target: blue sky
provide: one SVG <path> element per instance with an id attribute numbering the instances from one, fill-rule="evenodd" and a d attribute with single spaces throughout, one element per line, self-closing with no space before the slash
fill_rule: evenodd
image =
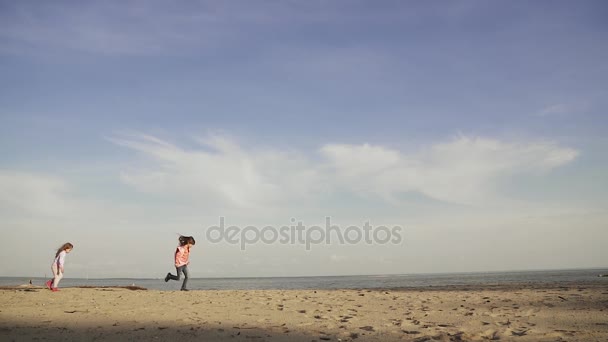
<path id="1" fill-rule="evenodd" d="M 171 268 L 170 259 L 176 231 L 202 237 L 193 257 L 195 276 L 253 276 L 472 271 L 605 266 L 608 254 L 599 242 L 607 240 L 607 171 L 608 45 L 608 7 L 603 1 L 436 1 L 432 2 L 302 1 L 193 1 L 170 5 L 163 1 L 51 2 L 0 2 L 0 208 L 2 212 L 0 258 L 16 254 L 24 235 L 33 249 L 26 265 L 0 263 L 1 274 L 29 276 L 45 273 L 54 247 L 68 240 L 75 243 L 70 276 L 156 276 Z M 239 225 L 287 224 L 292 216 L 312 225 L 330 215 L 339 225 L 363 224 L 365 220 L 405 227 L 404 243 L 398 246 L 321 246 L 309 253 L 296 246 L 256 246 L 245 252 L 226 245 L 205 244 L 204 228 L 217 223 L 219 215 Z"/>

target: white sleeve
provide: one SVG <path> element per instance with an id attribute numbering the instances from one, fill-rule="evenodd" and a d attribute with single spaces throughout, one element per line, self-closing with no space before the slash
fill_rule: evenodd
<path id="1" fill-rule="evenodd" d="M 65 258 L 66 252 L 64 251 L 62 251 L 59 256 L 58 265 L 58 266 L 63 267 L 64 265 Z"/>

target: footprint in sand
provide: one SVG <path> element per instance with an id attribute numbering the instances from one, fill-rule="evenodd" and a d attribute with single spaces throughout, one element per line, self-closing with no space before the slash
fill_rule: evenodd
<path id="1" fill-rule="evenodd" d="M 416 335 L 421 333 L 419 331 L 411 330 L 402 330 L 403 333 L 410 335 Z"/>
<path id="2" fill-rule="evenodd" d="M 349 322 L 350 319 L 354 317 L 351 316 L 338 316 L 341 317 L 340 322 L 346 323 Z"/>
<path id="3" fill-rule="evenodd" d="M 391 321 L 392 325 L 399 326 L 401 326 L 403 321 L 404 320 L 398 319 L 392 319 Z"/>
<path id="4" fill-rule="evenodd" d="M 526 329 L 508 329 L 504 332 L 508 335 L 509 334 L 513 336 L 517 336 L 519 337 L 524 336 L 526 335 L 528 330 Z"/>

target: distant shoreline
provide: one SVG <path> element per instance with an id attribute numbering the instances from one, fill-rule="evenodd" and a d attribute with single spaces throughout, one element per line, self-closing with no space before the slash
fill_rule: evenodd
<path id="1" fill-rule="evenodd" d="M 188 289 L 193 290 L 275 290 L 366 289 L 406 289 L 447 288 L 451 289 L 471 287 L 473 288 L 499 286 L 524 286 L 528 288 L 535 286 L 552 286 L 586 284 L 608 284 L 608 277 L 598 276 L 608 273 L 608 269 L 585 270 L 496 273 L 437 274 L 430 275 L 364 276 L 308 277 L 252 278 L 190 278 Z M 65 288 L 90 287 L 94 288 L 136 286 L 151 290 L 170 291 L 180 288 L 178 282 L 166 282 L 162 279 L 114 278 L 91 279 L 77 278 L 64 278 L 59 286 Z M 8 277 L 0 277 L 0 287 L 14 287 L 31 282 L 35 285 L 43 287 L 48 278 Z"/>
<path id="2" fill-rule="evenodd" d="M 575 282 L 531 283 L 491 284 L 461 285 L 437 285 L 402 287 L 353 288 L 333 288 L 329 289 L 325 288 L 289 289 L 194 289 L 190 291 L 201 292 L 240 292 L 263 291 L 275 292 L 277 291 L 286 292 L 327 291 L 350 291 L 383 292 L 389 291 L 396 292 L 457 291 L 457 292 L 476 291 L 506 291 L 529 290 L 550 290 L 572 288 L 608 288 L 608 279 L 605 283 L 595 282 Z M 149 289 L 145 287 L 133 285 L 121 286 L 108 286 L 80 285 L 78 286 L 67 286 L 62 288 L 69 289 L 91 289 L 95 290 L 112 289 L 120 289 L 146 291 L 173 292 L 178 290 L 167 290 Z M 25 284 L 16 286 L 0 286 L 0 291 L 30 291 L 47 290 L 45 287 L 33 285 Z"/>
<path id="3" fill-rule="evenodd" d="M 192 280 L 225 280 L 258 279 L 272 279 L 327 278 L 341 278 L 364 277 L 375 277 L 379 278 L 390 277 L 409 277 L 432 276 L 476 275 L 507 274 L 534 273 L 557 272 L 577 272 L 590 271 L 602 273 L 602 271 L 608 273 L 608 266 L 604 267 L 580 268 L 548 269 L 512 270 L 480 271 L 469 271 L 418 273 L 373 274 L 332 275 L 307 275 L 285 276 L 240 276 L 218 277 L 191 277 Z M 93 277 L 65 277 L 64 279 L 80 280 L 83 279 L 94 281 L 101 280 L 156 280 L 163 279 L 163 277 L 144 277 L 140 278 L 128 277 L 103 277 L 99 278 Z M 0 276 L 0 279 L 31 279 L 46 278 L 41 276 Z"/>

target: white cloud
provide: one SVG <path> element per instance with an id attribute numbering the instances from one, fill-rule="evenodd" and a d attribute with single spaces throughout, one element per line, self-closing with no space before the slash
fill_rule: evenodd
<path id="1" fill-rule="evenodd" d="M 568 107 L 564 104 L 556 104 L 545 107 L 537 114 L 540 116 L 549 116 L 563 114 L 567 112 L 568 111 Z"/>
<path id="2" fill-rule="evenodd" d="M 66 197 L 69 187 L 62 179 L 45 175 L 4 170 L 0 170 L 0 207 L 5 217 L 8 215 L 13 216 L 17 215 L 24 216 L 62 216 L 70 212 L 72 204 Z"/>
<path id="3" fill-rule="evenodd" d="M 244 2 L 235 5 L 222 2 L 203 2 L 183 3 L 178 6 L 168 6 L 166 2 L 152 1 L 143 2 L 96 2 L 73 4 L 53 2 L 33 4 L 18 2 L 7 4 L 0 13 L 0 52 L 11 53 L 40 53 L 46 49 L 52 49 L 120 56 L 161 55 L 181 54 L 196 51 L 217 51 L 228 45 L 238 44 L 244 39 L 250 40 L 252 35 L 263 35 L 268 27 L 274 27 L 279 25 L 283 28 L 295 21 L 315 20 L 317 16 L 316 12 L 301 11 L 289 4 L 277 3 L 262 7 Z M 243 32 L 247 32 L 247 37 L 243 38 Z"/>
<path id="4" fill-rule="evenodd" d="M 136 165 L 132 170 L 124 171 L 120 177 L 123 181 L 141 191 L 179 197 L 214 207 L 259 210 L 267 210 L 284 204 L 289 201 L 305 198 L 318 189 L 320 173 L 307 161 L 295 154 L 273 150 L 264 150 L 260 151 L 246 150 L 231 140 L 218 136 L 212 136 L 206 139 L 197 139 L 201 148 L 194 150 L 187 150 L 153 137 L 142 135 L 132 135 L 121 138 L 117 137 L 109 139 L 118 144 L 137 151 L 148 157 L 151 163 L 144 167 Z"/>
<path id="5" fill-rule="evenodd" d="M 590 103 L 587 101 L 575 101 L 577 102 L 563 103 L 557 103 L 549 105 L 545 107 L 536 113 L 537 116 L 544 117 L 550 117 L 554 116 L 556 117 L 568 115 L 573 114 L 577 114 L 584 113 L 588 111 L 590 107 Z"/>
<path id="6" fill-rule="evenodd" d="M 521 173 L 545 171 L 571 161 L 577 156 L 578 151 L 568 148 L 561 148 L 557 144 L 548 142 L 518 143 L 506 143 L 492 139 L 460 137 L 449 142 L 436 144 L 415 154 L 407 155 L 391 149 L 366 145 L 328 145 L 322 148 L 322 152 L 332 165 L 337 180 L 343 186 L 358 192 L 375 194 L 385 199 L 394 201 L 399 193 L 417 191 L 437 200 L 465 204 L 479 203 L 490 198 L 493 194 L 495 182 L 504 176 Z"/>
<path id="7" fill-rule="evenodd" d="M 496 196 L 494 187 L 501 178 L 520 174 L 544 172 L 574 160 L 579 152 L 573 149 L 561 147 L 552 142 L 509 143 L 487 138 L 472 138 L 462 136 L 447 142 L 432 145 L 416 153 L 406 154 L 394 149 L 366 144 L 360 145 L 330 144 L 320 147 L 321 162 L 315 162 L 297 153 L 274 150 L 259 150 L 243 148 L 234 141 L 220 136 L 212 136 L 207 139 L 199 139 L 200 147 L 191 151 L 147 135 L 133 135 L 120 138 L 111 138 L 113 142 L 140 152 L 149 158 L 149 163 L 144 166 L 134 165 L 133 169 L 122 174 L 123 181 L 142 191 L 163 194 L 243 209 L 265 210 L 282 207 L 290 203 L 316 200 L 335 190 L 351 192 L 361 196 L 370 196 L 397 203 L 400 193 L 415 191 L 438 200 L 462 204 L 480 204 Z"/>
<path id="8" fill-rule="evenodd" d="M 23 269 L 1 264 L 0 270 L 5 274 L 45 274 L 55 246 L 69 240 L 77 245 L 77 253 L 71 256 L 73 276 L 130 276 L 134 265 L 138 267 L 138 276 L 152 276 L 167 271 L 176 231 L 201 236 L 200 225 L 217 224 L 216 217 L 230 211 L 230 224 L 257 224 L 254 219 L 271 217 L 269 224 L 284 223 L 281 215 L 305 208 L 316 208 L 320 211 L 332 213 L 332 201 L 325 201 L 327 194 L 348 192 L 369 198 L 375 203 L 398 202 L 400 192 L 416 191 L 437 199 L 454 203 L 483 203 L 488 205 L 411 217 L 396 207 L 387 206 L 391 222 L 406 225 L 404 240 L 408 247 L 388 249 L 375 246 L 318 246 L 319 253 L 306 253 L 300 249 L 260 245 L 247 250 L 247 259 L 239 259 L 244 255 L 218 245 L 206 245 L 205 254 L 195 254 L 194 259 L 206 275 L 233 276 L 371 273 L 488 270 L 495 268 L 520 268 L 528 266 L 521 254 L 536 255 L 540 248 L 551 252 L 555 245 L 579 244 L 579 251 L 587 251 L 589 242 L 601 231 L 605 211 L 590 215 L 588 206 L 573 208 L 570 202 L 551 207 L 549 203 L 491 205 L 497 195 L 493 189 L 501 178 L 519 174 L 546 172 L 572 161 L 579 152 L 550 142 L 507 142 L 486 138 L 459 137 L 412 152 L 367 144 L 326 144 L 318 150 L 319 155 L 309 158 L 298 152 L 245 146 L 230 138 L 212 135 L 187 148 L 148 135 L 134 134 L 112 137 L 111 141 L 134 151 L 145 159 L 134 158 L 130 168 L 123 171 L 122 182 L 144 193 L 143 201 L 115 197 L 111 200 L 71 178 L 61 178 L 41 173 L 0 170 L 0 208 L 3 218 L 0 228 L 0 257 L 7 258 L 15 254 L 25 235 L 36 248 L 30 254 L 32 262 Z M 494 241 L 495 245 L 483 243 L 483 251 L 500 248 L 518 263 L 495 260 L 481 262 L 479 249 L 471 248 L 466 264 L 454 260 L 444 249 L 455 240 L 463 244 L 477 244 L 482 240 Z M 408 259 L 424 251 L 437 254 L 436 262 L 412 266 L 392 261 Z M 131 265 L 117 267 L 132 250 L 133 240 L 146 244 Z M 370 215 L 352 211 L 333 223 L 344 226 L 348 223 L 359 224 L 358 215 Z M 535 240 L 514 249 L 511 243 L 537 229 Z M 579 261 L 568 264 L 552 264 L 548 258 L 545 265 L 594 265 L 592 257 L 581 257 Z M 257 262 L 267 266 L 253 273 L 240 265 Z M 585 227 L 575 239 L 566 227 Z M 164 198 L 169 205 L 148 200 L 148 195 Z M 497 232 L 501 232 L 500 239 L 488 239 Z M 89 171 L 84 177 L 96 177 L 95 171 Z M 207 267 L 220 270 L 215 274 L 206 271 Z M 304 217 L 304 225 L 315 223 Z M 386 223 L 387 217 L 382 222 L 374 219 L 373 224 Z M 176 202 L 191 204 L 181 208 Z M 598 244 L 594 250 L 602 251 Z"/>

